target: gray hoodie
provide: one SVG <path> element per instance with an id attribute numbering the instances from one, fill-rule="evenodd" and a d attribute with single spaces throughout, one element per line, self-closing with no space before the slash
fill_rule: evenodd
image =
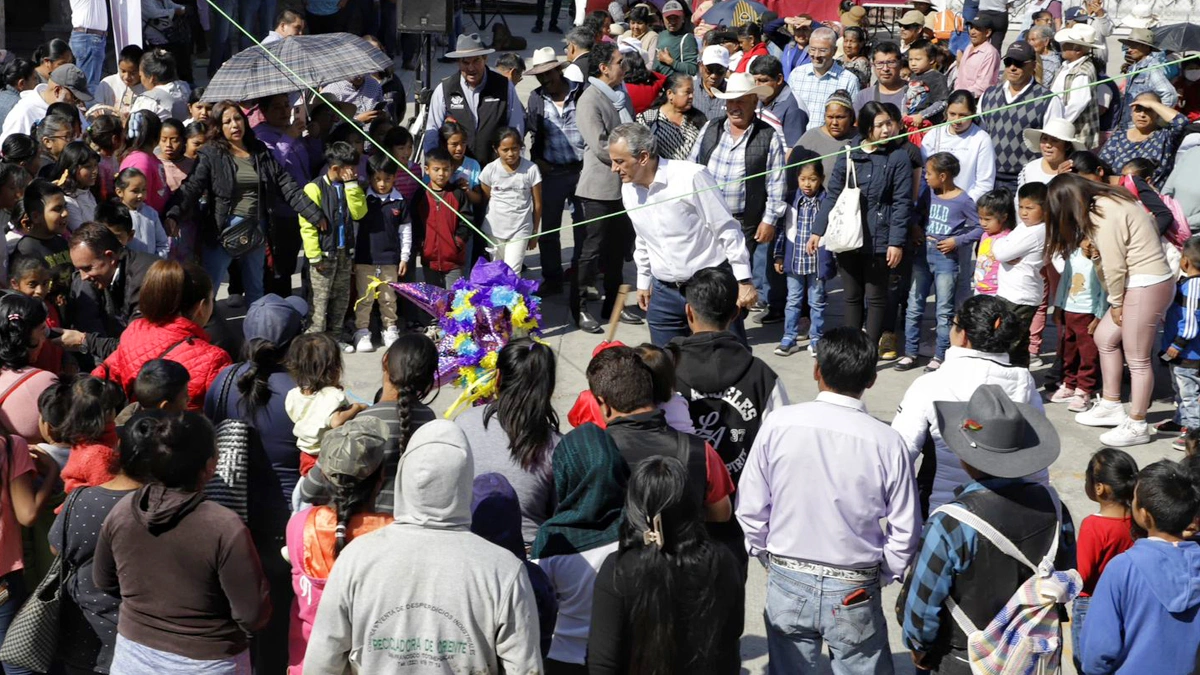
<path id="1" fill-rule="evenodd" d="M 396 475 L 395 523 L 352 541 L 340 554 L 325 587 L 305 656 L 304 673 L 312 675 L 418 673 L 450 673 L 475 674 L 504 672 L 513 675 L 542 672 L 537 612 L 532 587 L 521 561 L 507 551 L 470 532 L 473 468 L 471 452 L 464 433 L 452 422 L 441 420 L 426 423 L 413 435 Z"/>

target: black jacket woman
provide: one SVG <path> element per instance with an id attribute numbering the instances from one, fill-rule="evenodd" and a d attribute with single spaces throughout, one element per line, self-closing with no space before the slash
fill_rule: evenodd
<path id="1" fill-rule="evenodd" d="M 858 185 L 861 189 L 860 204 L 864 243 L 860 249 L 836 254 L 839 274 L 845 289 L 845 326 L 864 327 L 864 295 L 868 309 L 865 319 L 865 331 L 877 343 L 881 335 L 887 303 L 889 270 L 900 266 L 912 211 L 913 179 L 912 165 L 903 140 L 887 141 L 901 132 L 898 123 L 900 112 L 893 104 L 871 101 L 864 106 L 858 116 L 857 125 L 864 142 L 862 146 L 852 149 L 848 156 L 854 167 Z M 837 160 L 826 186 L 826 193 L 808 243 L 809 253 L 815 253 L 826 231 L 833 208 L 846 185 L 848 165 L 846 155 Z"/>
<path id="2" fill-rule="evenodd" d="M 267 147 L 256 139 L 244 113 L 235 102 L 223 101 L 215 106 L 212 115 L 214 122 L 208 140 L 200 152 L 194 169 L 169 201 L 165 216 L 167 231 L 175 232 L 179 218 L 206 199 L 207 207 L 203 220 L 208 226 L 202 230 L 202 263 L 217 289 L 225 279 L 230 262 L 236 259 L 240 265 L 247 303 L 252 303 L 264 294 L 265 239 L 266 223 L 274 201 L 283 200 L 302 217 L 324 228 L 325 220 L 319 207 L 303 193 L 303 189 L 275 159 Z M 219 236 L 247 220 L 257 224 L 255 232 L 260 243 L 235 257 L 221 244 Z"/>

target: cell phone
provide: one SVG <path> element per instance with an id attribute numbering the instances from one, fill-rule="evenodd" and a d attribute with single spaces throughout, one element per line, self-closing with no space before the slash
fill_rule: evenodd
<path id="1" fill-rule="evenodd" d="M 870 597 L 866 590 L 860 588 L 845 596 L 842 601 L 842 605 L 847 607 L 856 605 L 867 601 Z"/>

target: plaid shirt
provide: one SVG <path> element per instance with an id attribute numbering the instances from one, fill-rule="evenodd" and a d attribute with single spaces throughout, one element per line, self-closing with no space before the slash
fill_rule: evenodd
<path id="1" fill-rule="evenodd" d="M 949 597 L 957 576 L 969 568 L 976 554 L 979 535 L 974 529 L 945 514 L 937 513 L 930 517 L 926 524 L 920 548 L 905 592 L 906 600 L 902 613 L 902 638 L 906 647 L 913 651 L 927 652 L 934 646 L 941 624 L 944 601 Z M 1070 561 L 1070 567 L 1074 567 L 1075 553 L 1075 529 L 1064 507 L 1056 564 L 1064 560 Z M 958 496 L 987 489 L 993 490 L 1020 483 L 1023 479 L 988 478 L 981 481 L 973 481 L 961 489 Z"/>
<path id="2" fill-rule="evenodd" d="M 376 105 L 383 101 L 382 85 L 371 76 L 365 76 L 361 88 L 355 89 L 348 80 L 343 80 L 332 83 L 322 89 L 322 93 L 327 94 L 330 98 L 339 102 L 355 104 L 356 108 L 356 114 L 361 114 L 373 110 Z"/>
<path id="3" fill-rule="evenodd" d="M 787 78 L 787 83 L 801 108 L 809 113 L 809 121 L 806 130 L 812 130 L 824 126 L 824 110 L 829 97 L 838 90 L 846 90 L 852 98 L 861 89 L 857 75 L 836 63 L 823 75 L 817 76 L 811 62 L 795 67 Z"/>
<path id="4" fill-rule="evenodd" d="M 550 164 L 569 164 L 582 162 L 585 149 L 585 142 L 579 130 L 576 119 L 576 96 L 568 96 L 561 111 L 554 101 L 539 88 L 532 93 L 543 98 L 543 121 L 544 143 L 542 156 L 538 158 Z M 571 83 L 572 90 L 583 86 L 577 83 Z M 526 128 L 532 126 L 527 123 Z"/>
<path id="5" fill-rule="evenodd" d="M 788 218 L 784 227 L 779 228 L 774 244 L 773 255 L 774 259 L 784 261 L 784 270 L 785 274 L 802 275 L 818 273 L 818 256 L 808 254 L 804 248 L 812 232 L 812 227 L 819 211 L 824 194 L 823 190 L 813 197 L 807 197 L 798 190 L 793 204 L 788 211 Z M 789 236 L 793 214 L 795 219 L 795 236 Z"/>
<path id="6" fill-rule="evenodd" d="M 726 125 L 707 163 L 707 168 L 719 186 L 718 190 L 724 199 L 730 212 L 739 217 L 745 212 L 746 192 L 744 182 L 746 178 L 746 164 L 745 153 L 750 133 L 744 132 L 738 139 L 728 132 L 728 118 L 722 118 L 717 122 Z M 766 185 L 767 204 L 761 222 L 776 223 L 783 217 L 786 211 L 785 193 L 786 189 L 785 154 L 780 132 L 775 132 L 772 137 L 768 151 Z M 698 141 L 693 147 L 690 159 L 696 161 L 701 146 Z M 700 132 L 700 138 L 704 137 L 705 131 L 714 121 L 710 120 Z M 747 225 L 757 227 L 757 223 Z"/>

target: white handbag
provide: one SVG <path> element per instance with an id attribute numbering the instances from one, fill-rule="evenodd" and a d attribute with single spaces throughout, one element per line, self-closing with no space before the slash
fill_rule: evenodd
<path id="1" fill-rule="evenodd" d="M 855 165 L 850 156 L 850 151 L 847 147 L 846 156 L 846 184 L 836 201 L 829 215 L 826 231 L 821 241 L 822 246 L 829 252 L 838 253 L 857 250 L 863 246 L 863 229 L 860 198 L 861 194 L 857 179 Z"/>

